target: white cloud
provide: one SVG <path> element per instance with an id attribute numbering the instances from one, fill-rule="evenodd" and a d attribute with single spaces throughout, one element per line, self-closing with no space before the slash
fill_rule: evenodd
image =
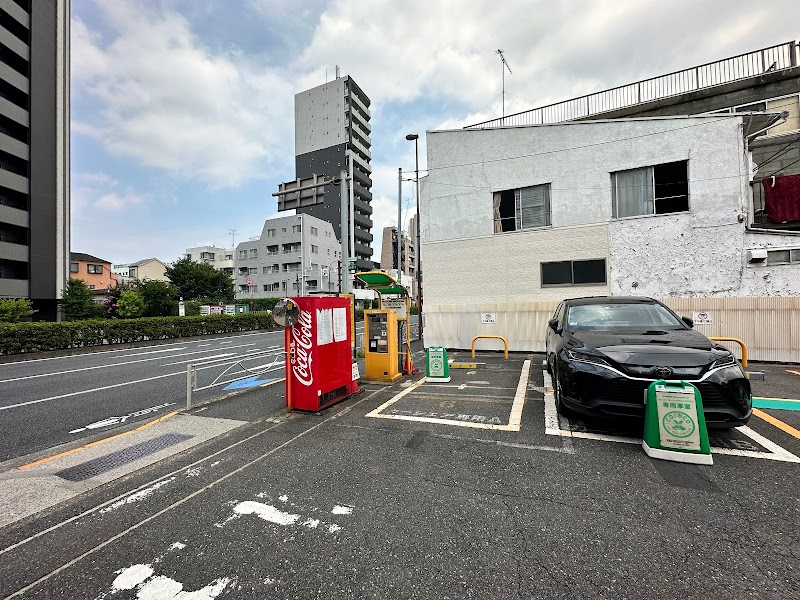
<path id="1" fill-rule="evenodd" d="M 79 220 L 86 219 L 96 211 L 111 212 L 121 212 L 130 207 L 146 205 L 150 203 L 150 198 L 137 192 L 127 185 L 122 185 L 119 181 L 105 173 L 99 172 L 75 173 L 73 177 L 72 202 L 72 209 L 73 217 Z"/>
<path id="2" fill-rule="evenodd" d="M 291 164 L 286 155 L 287 140 L 292 140 L 292 86 L 281 71 L 258 68 L 258 64 L 236 53 L 213 54 L 193 35 L 185 18 L 174 12 L 149 12 L 129 2 L 98 3 L 102 14 L 114 32 L 113 39 L 105 46 L 99 35 L 91 33 L 79 19 L 73 19 L 73 55 L 76 91 L 101 105 L 97 121 L 90 124 L 78 123 L 75 131 L 100 139 L 110 153 L 133 158 L 143 165 L 162 169 L 181 178 L 198 179 L 216 188 L 236 186 L 246 181 L 271 175 Z"/>

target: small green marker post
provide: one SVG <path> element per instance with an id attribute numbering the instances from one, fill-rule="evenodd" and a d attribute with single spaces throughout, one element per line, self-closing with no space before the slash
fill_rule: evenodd
<path id="1" fill-rule="evenodd" d="M 651 383 L 647 391 L 645 422 L 642 446 L 648 457 L 694 464 L 709 465 L 713 463 L 700 392 L 695 386 L 684 381 L 670 381 L 661 380 Z"/>
<path id="2" fill-rule="evenodd" d="M 428 347 L 426 357 L 426 382 L 440 382 L 445 383 L 451 381 L 449 366 L 445 347 Z"/>

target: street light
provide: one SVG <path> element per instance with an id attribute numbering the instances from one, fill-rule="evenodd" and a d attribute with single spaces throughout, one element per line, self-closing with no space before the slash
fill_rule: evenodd
<path id="1" fill-rule="evenodd" d="M 419 338 L 424 349 L 423 328 L 423 304 L 422 281 L 421 252 L 420 223 L 420 205 L 419 182 L 419 173 L 418 134 L 406 134 L 406 140 L 415 142 L 415 170 L 416 192 L 416 210 L 417 214 L 416 225 L 416 245 L 415 250 L 417 262 L 416 270 L 418 301 L 418 320 Z"/>

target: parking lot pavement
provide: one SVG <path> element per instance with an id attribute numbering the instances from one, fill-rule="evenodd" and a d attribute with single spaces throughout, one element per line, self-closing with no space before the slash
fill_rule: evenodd
<path id="1" fill-rule="evenodd" d="M 567 421 L 552 414 L 540 355 L 514 355 L 507 361 L 488 353 L 474 369 L 452 369 L 449 384 L 428 384 L 419 377 L 389 385 L 365 384 L 362 394 L 318 414 L 300 414 L 253 422 L 0 531 L 0 596 L 8 598 L 173 598 L 181 589 L 200 598 L 652 598 L 799 598 L 800 506 L 793 490 L 798 487 L 800 440 L 758 417 L 748 424 L 753 433 L 713 432 L 712 437 L 729 441 L 730 449 L 715 441 L 714 466 L 705 467 L 652 460 L 640 448 L 635 427 Z M 275 386 L 237 396 L 272 403 L 280 402 Z M 754 448 L 740 449 L 736 441 L 752 443 Z"/>

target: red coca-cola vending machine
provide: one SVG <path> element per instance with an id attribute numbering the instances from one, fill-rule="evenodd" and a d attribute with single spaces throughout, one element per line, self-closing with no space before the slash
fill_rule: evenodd
<path id="1" fill-rule="evenodd" d="M 340 401 L 358 392 L 358 368 L 352 357 L 351 309 L 349 299 L 330 296 L 310 296 L 283 299 L 276 304 L 273 313 L 276 322 L 285 327 L 286 367 L 286 399 L 288 411 L 294 409 L 316 411 Z"/>

